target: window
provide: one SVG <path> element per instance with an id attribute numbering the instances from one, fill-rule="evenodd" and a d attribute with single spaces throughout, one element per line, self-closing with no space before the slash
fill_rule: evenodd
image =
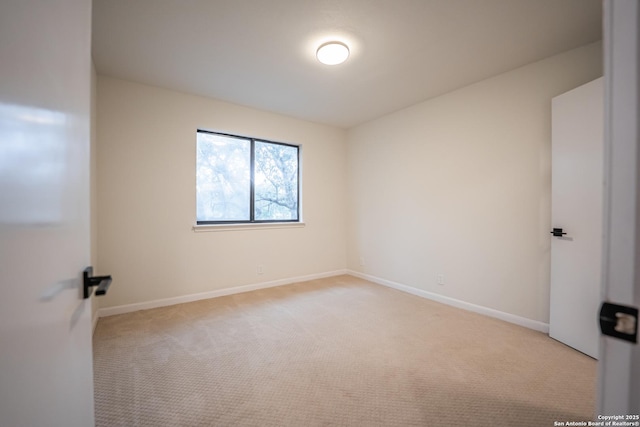
<path id="1" fill-rule="evenodd" d="M 196 180 L 197 224 L 276 222 L 299 222 L 299 146 L 292 145 L 238 136 L 197 130 L 197 161 Z"/>

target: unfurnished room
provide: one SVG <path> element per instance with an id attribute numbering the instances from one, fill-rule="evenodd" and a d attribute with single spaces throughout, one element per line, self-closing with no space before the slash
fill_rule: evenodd
<path id="1" fill-rule="evenodd" d="M 640 289 L 638 111 L 640 104 L 640 3 L 632 0 L 353 0 L 7 0 L 0 5 L 0 317 L 0 426 L 505 426 L 640 425 L 640 352 L 636 343 Z"/>

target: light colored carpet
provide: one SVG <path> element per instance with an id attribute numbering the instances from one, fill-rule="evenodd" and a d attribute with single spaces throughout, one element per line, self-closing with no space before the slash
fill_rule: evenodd
<path id="1" fill-rule="evenodd" d="M 413 296 L 349 276 L 330 278 L 100 319 L 94 337 L 96 426 L 544 426 L 553 426 L 553 422 L 593 419 L 596 369 L 594 360 L 555 341 L 544 334 Z"/>

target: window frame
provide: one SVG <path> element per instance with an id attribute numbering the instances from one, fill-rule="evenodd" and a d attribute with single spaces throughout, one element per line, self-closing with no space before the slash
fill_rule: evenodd
<path id="1" fill-rule="evenodd" d="M 218 225 L 267 224 L 286 223 L 301 224 L 301 161 L 300 156 L 301 146 L 299 145 L 274 141 L 262 138 L 258 138 L 202 129 L 197 129 L 196 138 L 196 163 L 198 158 L 197 149 L 198 140 L 197 134 L 200 133 L 216 135 L 244 140 L 250 142 L 250 193 L 249 220 L 222 220 L 202 221 L 197 219 L 197 191 L 196 194 L 196 226 Z M 255 219 L 255 142 L 291 147 L 296 149 L 297 172 L 296 175 L 297 180 L 296 193 L 296 219 L 281 219 L 259 220 Z"/>

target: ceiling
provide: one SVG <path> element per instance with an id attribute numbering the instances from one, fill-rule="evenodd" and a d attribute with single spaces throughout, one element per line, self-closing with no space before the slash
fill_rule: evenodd
<path id="1" fill-rule="evenodd" d="M 94 0 L 93 33 L 93 57 L 98 73 L 218 99 L 311 121 L 348 128 L 486 78 L 585 44 L 601 40 L 602 0 Z M 349 44 L 351 55 L 345 64 L 327 67 L 315 59 L 315 48 L 332 38 Z"/>

